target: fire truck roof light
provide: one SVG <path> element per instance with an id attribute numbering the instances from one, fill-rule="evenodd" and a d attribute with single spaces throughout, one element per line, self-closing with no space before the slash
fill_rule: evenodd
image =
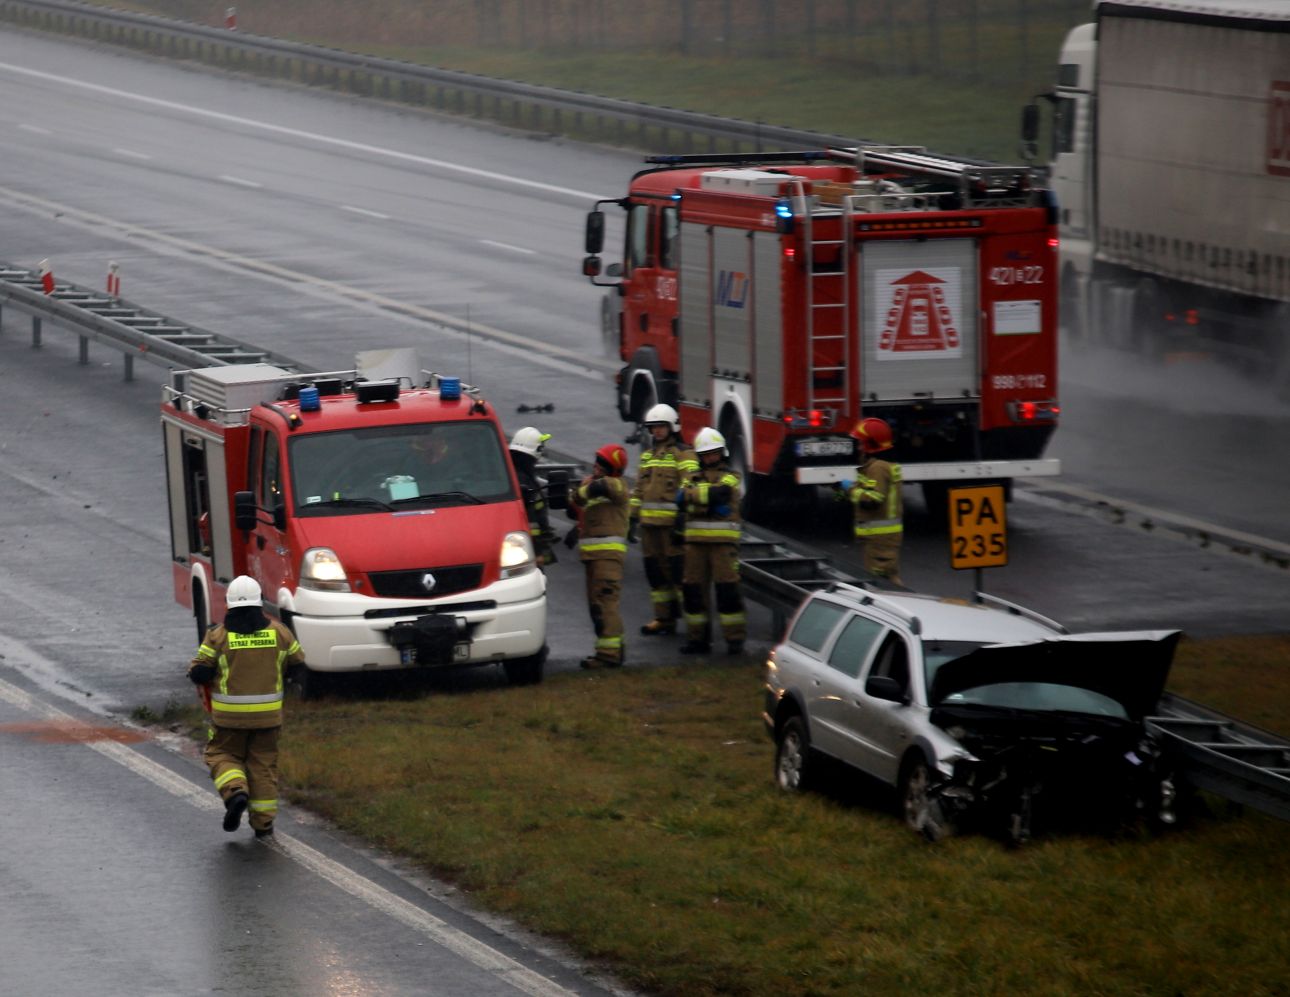
<path id="1" fill-rule="evenodd" d="M 321 407 L 319 392 L 316 386 L 309 385 L 299 388 L 299 406 L 301 411 L 318 411 Z"/>
<path id="2" fill-rule="evenodd" d="M 441 400 L 458 400 L 461 396 L 461 383 L 459 378 L 455 377 L 441 377 L 439 380 L 440 396 Z"/>
<path id="3" fill-rule="evenodd" d="M 371 381 L 366 380 L 355 382 L 355 393 L 359 403 L 384 402 L 391 402 L 397 400 L 399 395 L 399 382 L 396 378 Z"/>
<path id="4" fill-rule="evenodd" d="M 793 216 L 793 210 L 791 204 L 787 198 L 781 198 L 776 201 L 775 208 L 776 216 L 782 219 L 791 219 Z"/>

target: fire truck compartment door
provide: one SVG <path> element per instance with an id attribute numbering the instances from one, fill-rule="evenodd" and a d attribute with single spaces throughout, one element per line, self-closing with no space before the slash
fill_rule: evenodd
<path id="1" fill-rule="evenodd" d="M 945 238 L 920 241 L 871 242 L 864 245 L 862 268 L 864 306 L 863 355 L 861 390 L 864 401 L 896 401 L 920 398 L 980 398 L 979 363 L 978 246 L 976 239 Z"/>

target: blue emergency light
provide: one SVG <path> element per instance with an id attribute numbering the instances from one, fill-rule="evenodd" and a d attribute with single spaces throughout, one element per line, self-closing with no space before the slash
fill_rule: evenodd
<path id="1" fill-rule="evenodd" d="M 460 378 L 454 377 L 440 377 L 439 382 L 440 394 L 441 400 L 458 400 L 461 396 L 461 385 Z"/>
<path id="2" fill-rule="evenodd" d="M 300 388 L 299 395 L 299 407 L 302 412 L 309 411 L 319 411 L 321 406 L 319 389 L 315 386 L 309 385 Z"/>

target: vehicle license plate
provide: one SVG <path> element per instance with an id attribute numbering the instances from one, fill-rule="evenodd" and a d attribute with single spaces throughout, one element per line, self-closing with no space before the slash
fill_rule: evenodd
<path id="1" fill-rule="evenodd" d="M 850 455 L 853 451 L 853 446 L 850 440 L 828 439 L 826 440 L 807 440 L 798 444 L 798 455 L 805 457 Z"/>

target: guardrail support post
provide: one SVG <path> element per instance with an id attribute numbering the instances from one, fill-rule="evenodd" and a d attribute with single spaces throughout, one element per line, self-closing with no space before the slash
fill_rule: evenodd
<path id="1" fill-rule="evenodd" d="M 88 353 L 89 339 L 85 336 L 79 336 L 79 359 L 78 361 L 80 365 L 89 365 Z"/>
<path id="2" fill-rule="evenodd" d="M 42 320 L 38 317 L 33 316 L 32 321 L 32 349 L 40 349 L 42 345 L 41 339 L 42 333 Z"/>
<path id="3" fill-rule="evenodd" d="M 134 378 L 133 369 L 134 357 L 132 353 L 123 353 L 124 365 L 124 381 L 131 382 Z"/>

